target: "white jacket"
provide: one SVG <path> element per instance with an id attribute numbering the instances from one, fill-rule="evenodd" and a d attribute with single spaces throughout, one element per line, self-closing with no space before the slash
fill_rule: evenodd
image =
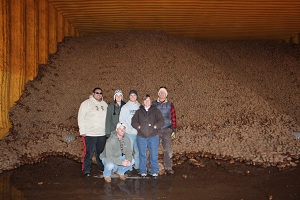
<path id="1" fill-rule="evenodd" d="M 78 114 L 78 123 L 80 135 L 86 134 L 84 135 L 88 136 L 105 136 L 105 125 L 107 108 L 108 106 L 106 102 L 102 100 L 103 101 L 98 101 L 91 95 L 88 99 L 81 103 Z"/>

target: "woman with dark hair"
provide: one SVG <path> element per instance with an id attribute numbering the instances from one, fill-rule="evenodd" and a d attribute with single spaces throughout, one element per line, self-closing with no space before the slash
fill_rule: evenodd
<path id="1" fill-rule="evenodd" d="M 162 114 L 160 110 L 154 106 L 151 105 L 152 103 L 150 96 L 148 94 L 143 97 L 143 104 L 136 112 L 132 118 L 132 126 L 138 131 L 137 136 L 137 143 L 139 151 L 140 163 L 140 173 L 142 177 L 147 177 L 147 166 L 146 168 L 147 160 L 147 154 L 146 154 L 148 147 L 150 154 L 150 161 L 151 175 L 157 178 L 159 169 L 158 158 L 159 138 L 158 131 L 164 124 L 164 119 Z"/>

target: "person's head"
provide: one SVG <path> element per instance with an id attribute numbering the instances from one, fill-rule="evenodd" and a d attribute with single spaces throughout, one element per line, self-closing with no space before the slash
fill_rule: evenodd
<path id="1" fill-rule="evenodd" d="M 131 90 L 129 93 L 129 100 L 132 102 L 136 102 L 138 95 L 136 90 Z"/>
<path id="2" fill-rule="evenodd" d="M 119 122 L 116 127 L 116 130 L 118 137 L 123 137 L 125 133 L 126 129 L 126 127 L 124 123 L 121 123 Z"/>
<path id="3" fill-rule="evenodd" d="M 162 101 L 166 99 L 168 95 L 167 88 L 165 87 L 160 87 L 159 91 L 158 92 L 158 96 L 161 102 Z"/>
<path id="4" fill-rule="evenodd" d="M 123 94 L 121 90 L 117 89 L 116 91 L 115 89 L 114 96 L 114 101 L 118 103 L 120 103 L 123 99 Z"/>
<path id="5" fill-rule="evenodd" d="M 100 87 L 97 87 L 93 89 L 93 96 L 97 101 L 101 101 L 103 98 L 102 93 L 103 95 L 102 90 Z"/>
<path id="6" fill-rule="evenodd" d="M 143 104 L 145 108 L 149 108 L 151 105 L 152 104 L 150 95 L 148 94 L 146 94 L 143 98 Z"/>

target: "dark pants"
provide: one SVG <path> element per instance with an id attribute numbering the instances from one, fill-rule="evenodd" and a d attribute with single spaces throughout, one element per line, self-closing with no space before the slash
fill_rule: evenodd
<path id="1" fill-rule="evenodd" d="M 99 156 L 102 152 L 104 149 L 106 140 L 106 136 L 98 136 L 94 137 L 89 136 L 81 137 L 84 144 L 82 164 L 82 170 L 84 174 L 89 173 L 90 173 L 91 169 L 92 162 L 92 158 L 95 151 L 97 164 L 99 170 L 103 170 L 104 168 L 102 161 L 101 161 Z"/>
<path id="2" fill-rule="evenodd" d="M 172 145 L 171 139 L 172 129 L 170 128 L 163 128 L 158 131 L 162 144 L 164 151 L 164 165 L 165 169 L 172 169 L 172 158 L 173 154 L 172 152 L 172 148 L 171 143 Z"/>

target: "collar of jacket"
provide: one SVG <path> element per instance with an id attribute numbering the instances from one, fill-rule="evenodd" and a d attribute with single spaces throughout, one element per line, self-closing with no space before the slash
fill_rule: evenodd
<path id="1" fill-rule="evenodd" d="M 144 111 L 146 112 L 146 110 L 144 106 L 142 105 L 139 107 Z M 153 109 L 154 108 L 156 107 L 152 105 L 151 105 L 148 110 L 149 111 Z"/>
<path id="2" fill-rule="evenodd" d="M 163 102 L 162 100 L 161 102 L 159 98 L 157 98 L 157 102 L 161 103 L 165 103 L 168 102 L 168 101 L 167 97 Z"/>

